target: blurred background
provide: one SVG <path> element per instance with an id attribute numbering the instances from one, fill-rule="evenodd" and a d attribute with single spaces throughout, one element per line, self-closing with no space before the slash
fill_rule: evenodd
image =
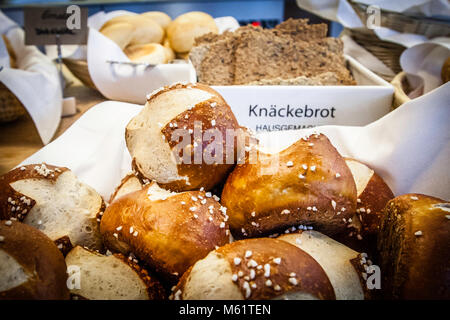
<path id="1" fill-rule="evenodd" d="M 208 13 L 214 17 L 231 16 L 238 20 L 241 25 L 246 25 L 252 23 L 267 28 L 273 27 L 290 17 L 295 18 L 309 18 L 312 23 L 323 22 L 329 24 L 329 36 L 337 37 L 342 30 L 342 26 L 338 23 L 325 20 L 313 14 L 303 10 L 298 7 L 295 0 L 196 0 L 192 1 L 162 0 L 131 1 L 125 0 L 92 0 L 80 1 L 58 0 L 0 0 L 0 9 L 8 16 L 19 24 L 23 26 L 23 6 L 30 5 L 50 4 L 59 5 L 76 4 L 82 6 L 88 7 L 89 15 L 102 11 L 108 12 L 116 10 L 126 10 L 138 13 L 149 11 L 161 11 L 166 13 L 173 18 L 181 14 L 191 11 L 202 11 Z"/>

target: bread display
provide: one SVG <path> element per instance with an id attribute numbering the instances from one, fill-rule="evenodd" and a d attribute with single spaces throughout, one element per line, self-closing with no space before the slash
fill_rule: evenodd
<path id="1" fill-rule="evenodd" d="M 195 11 L 193 12 L 189 12 L 181 15 L 171 22 L 167 28 L 167 37 L 173 50 L 180 53 L 188 53 L 194 44 L 194 39 L 205 34 L 210 33 L 218 34 L 218 29 L 214 20 L 209 14 L 202 12 Z"/>
<path id="2" fill-rule="evenodd" d="M 384 210 L 384 215 L 378 240 L 378 249 L 380 253 L 380 266 L 382 274 L 385 298 L 392 299 L 450 299 L 450 265 L 449 261 L 450 251 L 450 202 L 421 194 L 406 194 L 397 197 L 388 202 Z"/>
<path id="3" fill-rule="evenodd" d="M 101 230 L 106 246 L 115 252 L 120 252 L 127 256 L 131 253 L 150 266 L 169 280 L 176 280 L 193 264 L 198 260 L 205 257 L 210 251 L 229 242 L 231 237 L 227 223 L 228 217 L 226 209 L 219 204 L 211 194 L 203 191 L 191 191 L 179 193 L 170 192 L 161 188 L 155 183 L 151 183 L 141 190 L 126 194 L 112 202 L 103 215 L 101 222 Z"/>
<path id="4" fill-rule="evenodd" d="M 321 265 L 328 277 L 334 289 L 337 300 L 362 300 L 368 295 L 368 291 L 364 278 L 365 276 L 367 280 L 367 273 L 360 273 L 358 266 L 361 265 L 360 261 L 371 263 L 370 258 L 366 261 L 367 255 L 364 253 L 361 254 L 330 238 L 316 231 L 311 230 L 305 231 L 298 231 L 300 232 L 280 235 L 277 239 L 289 242 L 294 245 L 303 250 L 310 255 Z"/>
<path id="5" fill-rule="evenodd" d="M 211 16 L 205 13 L 196 11 L 183 14 L 178 17 L 173 22 L 170 16 L 163 12 L 157 11 L 150 11 L 135 15 L 128 14 L 116 16 L 105 22 L 101 27 L 99 31 L 105 36 L 116 43 L 132 62 L 154 64 L 164 64 L 169 63 L 175 59 L 188 59 L 189 52 L 193 45 L 194 39 L 207 33 L 218 34 L 218 29 L 214 20 Z"/>
<path id="6" fill-rule="evenodd" d="M 54 166 L 43 163 L 21 166 L 0 177 L 0 219 L 16 219 L 40 230 L 56 243 L 59 248 L 65 253 L 74 245 L 84 246 L 97 250 L 102 249 L 102 242 L 99 230 L 99 221 L 104 208 L 104 203 L 101 197 L 95 190 L 79 181 L 73 173 L 67 168 Z"/>
<path id="7" fill-rule="evenodd" d="M 43 233 L 32 227 L 16 221 L 10 220 L 0 220 L 0 300 L 65 300 L 69 299 L 69 291 L 66 285 L 67 276 L 66 271 L 66 265 L 63 256 L 54 243 Z"/>
<path id="8" fill-rule="evenodd" d="M 234 165 L 234 159 L 237 148 L 232 152 L 215 153 L 211 148 L 219 144 L 226 145 L 227 130 L 234 130 L 239 133 L 240 128 L 232 111 L 221 95 L 211 88 L 201 84 L 175 84 L 157 91 L 149 97 L 143 110 L 128 123 L 125 136 L 127 147 L 132 158 L 132 164 L 134 169 L 142 179 L 154 180 L 162 187 L 175 191 L 193 190 L 203 188 L 209 190 L 223 180 Z"/>
<path id="9" fill-rule="evenodd" d="M 361 162 L 354 159 L 345 158 L 346 163 L 351 171 L 355 181 L 357 193 L 357 208 L 348 229 L 341 235 L 337 236 L 338 240 L 356 250 L 365 250 L 372 255 L 376 253 L 377 234 L 378 235 L 383 217 L 383 210 L 388 201 L 394 198 L 394 194 L 389 187 L 375 171 Z"/>
<path id="10" fill-rule="evenodd" d="M 231 230 L 240 237 L 255 237 L 283 230 L 291 226 L 300 224 L 310 226 L 326 234 L 332 235 L 346 230 L 356 209 L 356 187 L 350 170 L 342 157 L 323 134 L 314 134 L 308 137 L 302 138 L 286 149 L 277 154 L 266 154 L 259 152 L 257 160 L 237 165 L 226 181 L 222 194 L 222 202 L 229 210 Z"/>
<path id="11" fill-rule="evenodd" d="M 170 298 L 176 300 L 241 300 L 272 299 L 335 300 L 335 295 L 329 279 L 320 265 L 308 254 L 302 250 L 284 241 L 266 238 L 236 241 L 211 252 L 203 259 L 199 261 L 186 272 L 178 284 L 173 290 Z"/>
<path id="12" fill-rule="evenodd" d="M 211 85 L 239 85 L 274 79 L 294 79 L 302 76 L 309 78 L 319 77 L 331 80 L 325 84 L 353 85 L 355 82 L 350 72 L 347 68 L 343 54 L 343 45 L 340 39 L 326 37 L 327 29 L 326 24 L 310 25 L 303 19 L 295 20 L 291 19 L 282 23 L 273 29 L 264 29 L 260 27 L 248 26 L 242 27 L 233 32 L 226 32 L 220 35 L 213 35 L 209 34 L 197 38 L 189 56 L 197 72 L 199 82 Z M 294 81 L 286 84 L 298 84 Z M 335 74 L 331 78 L 329 73 Z"/>
<path id="13" fill-rule="evenodd" d="M 76 267 L 74 273 L 79 272 L 79 283 L 73 283 L 70 291 L 72 295 L 78 299 L 101 300 L 148 300 L 161 299 L 164 295 L 162 286 L 154 277 L 150 275 L 146 269 L 142 268 L 131 259 L 129 259 L 120 254 L 108 255 L 103 255 L 77 246 L 66 255 L 66 263 L 68 267 Z"/>

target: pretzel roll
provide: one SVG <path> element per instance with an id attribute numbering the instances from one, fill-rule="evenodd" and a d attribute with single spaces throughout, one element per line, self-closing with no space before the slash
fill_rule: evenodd
<path id="1" fill-rule="evenodd" d="M 239 300 L 248 299 L 255 300 L 262 299 L 329 300 L 335 300 L 335 295 L 329 279 L 322 268 L 312 257 L 302 250 L 284 241 L 267 238 L 240 240 L 224 246 L 209 253 L 206 257 L 195 264 L 185 273 L 169 298 L 177 300 Z"/>
<path id="2" fill-rule="evenodd" d="M 369 252 L 372 257 L 376 252 L 377 237 L 383 216 L 383 210 L 388 201 L 394 198 L 394 194 L 385 182 L 373 169 L 361 162 L 354 159 L 345 158 L 345 160 L 352 173 L 356 185 L 357 195 L 357 208 L 348 229 L 342 234 L 336 237 L 337 240 L 358 251 L 364 251 Z"/>
<path id="3" fill-rule="evenodd" d="M 161 299 L 164 295 L 164 291 L 159 281 L 132 259 L 127 258 L 120 254 L 113 254 L 103 255 L 93 251 L 77 246 L 68 253 L 66 257 L 66 262 L 68 267 L 70 291 L 74 298 L 94 300 L 152 300 Z M 78 272 L 79 278 L 75 278 Z"/>
<path id="4" fill-rule="evenodd" d="M 127 194 L 117 199 L 107 208 L 101 222 L 101 232 L 106 244 L 111 250 L 118 251 L 126 255 L 132 253 L 164 276 L 169 280 L 176 280 L 193 264 L 198 260 L 206 256 L 209 251 L 230 241 L 230 233 L 226 222 L 228 218 L 225 209 L 207 193 L 200 191 L 192 191 L 180 193 L 173 193 L 160 188 L 156 183 L 152 183 L 141 190 Z"/>
<path id="5" fill-rule="evenodd" d="M 166 48 L 161 45 L 157 43 L 150 43 L 148 44 L 140 44 L 127 46 L 124 51 L 124 52 L 128 57 L 131 61 L 138 62 L 142 62 L 152 64 L 163 64 L 168 62 L 168 56 L 166 52 Z"/>
<path id="6" fill-rule="evenodd" d="M 34 228 L 16 221 L 6 220 L 0 221 L 0 300 L 10 300 L 14 299 L 25 300 L 65 300 L 69 299 L 69 291 L 66 285 L 67 276 L 66 271 L 66 265 L 63 256 L 54 243 L 45 234 Z"/>
<path id="7" fill-rule="evenodd" d="M 388 202 L 384 210 L 384 215 L 378 240 L 378 249 L 380 253 L 380 264 L 383 280 L 382 286 L 386 294 L 385 298 L 394 299 L 450 299 L 450 265 L 449 261 L 450 253 L 450 203 L 444 200 L 420 194 L 406 194 L 397 197 Z"/>
<path id="8" fill-rule="evenodd" d="M 152 20 L 159 24 L 164 30 L 167 28 L 172 20 L 170 16 L 163 12 L 157 11 L 148 11 L 150 12 L 145 12 L 140 15 L 151 20 Z"/>
<path id="9" fill-rule="evenodd" d="M 111 196 L 109 202 L 113 202 L 115 199 L 119 198 L 124 195 L 132 192 L 140 190 L 143 188 L 143 184 L 140 180 L 134 173 L 130 173 L 124 177 L 119 185 Z"/>
<path id="10" fill-rule="evenodd" d="M 337 300 L 362 300 L 369 295 L 363 276 L 367 278 L 367 274 L 364 276 L 360 269 L 362 259 L 364 264 L 373 264 L 367 257 L 366 253 L 361 255 L 357 252 L 334 240 L 316 231 L 301 231 L 297 233 L 291 233 L 280 236 L 277 239 L 289 242 L 294 245 L 303 250 L 314 258 L 322 267 L 330 280 L 335 292 Z"/>
<path id="11" fill-rule="evenodd" d="M 238 149 L 230 142 L 226 142 L 227 130 L 240 135 L 242 132 L 230 108 L 223 98 L 214 90 L 207 86 L 199 84 L 176 84 L 169 87 L 165 87 L 157 91 L 150 96 L 143 110 L 129 122 L 126 128 L 126 143 L 133 160 L 133 167 L 140 177 L 156 181 L 161 186 L 170 190 L 179 191 L 199 189 L 203 186 L 207 191 L 223 180 L 235 163 L 234 158 Z M 226 149 L 231 145 L 232 149 Z"/>
<path id="12" fill-rule="evenodd" d="M 222 195 L 222 203 L 229 209 L 230 219 L 230 227 L 235 237 L 253 237 L 270 233 L 298 224 L 312 226 L 323 233 L 332 234 L 345 230 L 356 208 L 356 187 L 351 173 L 344 160 L 324 135 L 315 134 L 307 138 L 302 138 L 286 149 L 276 154 L 266 154 L 259 152 L 257 158 L 242 165 L 237 165 L 226 181 Z"/>
<path id="13" fill-rule="evenodd" d="M 15 218 L 40 230 L 56 243 L 63 253 L 67 253 L 74 245 L 80 245 L 96 250 L 101 250 L 103 246 L 98 223 L 105 206 L 103 199 L 94 189 L 79 181 L 75 175 L 67 168 L 54 166 L 42 163 L 22 166 L 11 171 L 0 177 L 0 219 L 6 219 Z"/>
<path id="14" fill-rule="evenodd" d="M 218 34 L 218 30 L 217 26 L 213 18 L 209 15 L 203 12 L 194 11 L 179 16 L 168 25 L 167 30 L 167 36 L 174 51 L 179 52 L 189 52 L 193 46 L 195 38 L 210 32 Z"/>

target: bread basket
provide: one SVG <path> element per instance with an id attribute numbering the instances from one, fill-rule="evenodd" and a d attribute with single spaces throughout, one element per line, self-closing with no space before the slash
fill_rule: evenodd
<path id="1" fill-rule="evenodd" d="M 26 113 L 26 111 L 22 104 L 14 94 L 0 81 L 0 123 L 10 122 L 18 118 Z"/>
<path id="2" fill-rule="evenodd" d="M 90 76 L 88 68 L 88 64 L 86 60 L 73 59 L 69 58 L 62 58 L 63 62 L 66 66 L 72 73 L 75 77 L 76 77 L 86 86 L 97 90 L 97 89 Z"/>
<path id="3" fill-rule="evenodd" d="M 450 36 L 450 26 L 447 21 L 407 15 L 380 9 L 380 26 L 404 33 L 412 33 L 422 35 L 428 38 L 433 38 L 439 36 Z M 399 61 L 400 56 L 406 48 L 401 45 L 379 39 L 377 35 L 372 30 L 366 29 L 351 29 L 345 28 L 343 33 L 352 37 L 355 42 L 356 42 L 380 60 L 396 74 L 402 71 Z M 367 12 L 368 5 L 353 1 L 349 2 L 364 24 L 368 20 L 369 16 Z M 389 81 L 393 80 L 393 77 L 379 74 L 386 80 Z"/>

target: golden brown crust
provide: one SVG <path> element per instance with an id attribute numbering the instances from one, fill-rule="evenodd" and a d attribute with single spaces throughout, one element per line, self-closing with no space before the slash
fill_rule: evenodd
<path id="1" fill-rule="evenodd" d="M 150 200 L 147 193 L 149 186 L 143 189 L 126 195 L 112 203 L 106 210 L 101 221 L 100 230 L 107 246 L 115 250 L 120 249 L 124 254 L 133 253 L 157 271 L 171 280 L 178 280 L 189 266 L 205 256 L 216 247 L 229 242 L 229 234 L 228 225 L 224 222 L 227 218 L 219 203 L 206 196 L 204 192 L 196 191 L 185 192 L 171 196 L 164 200 Z M 125 244 L 122 248 L 118 248 L 117 240 Z"/>
<path id="2" fill-rule="evenodd" d="M 57 167 L 44 163 L 40 164 L 33 164 L 21 166 L 10 171 L 0 177 L 0 219 L 6 219 L 15 218 L 20 221 L 23 221 L 35 204 L 35 200 L 29 198 L 13 189 L 10 184 L 16 181 L 27 179 L 43 179 L 55 182 L 61 173 L 69 170 L 68 168 L 62 167 Z"/>
<path id="3" fill-rule="evenodd" d="M 383 281 L 382 285 L 387 298 L 396 299 L 450 299 L 450 265 L 448 261 L 450 254 L 450 237 L 449 202 L 436 198 L 419 194 L 406 194 L 395 198 L 389 202 L 384 210 L 384 217 L 381 227 L 378 245 Z M 438 204 L 445 204 L 446 208 L 440 209 Z"/>
<path id="4" fill-rule="evenodd" d="M 222 193 L 222 202 L 230 211 L 230 228 L 238 235 L 248 236 L 252 237 L 278 231 L 294 225 L 312 225 L 316 229 L 326 234 L 333 234 L 345 230 L 349 219 L 356 210 L 356 187 L 351 173 L 344 160 L 324 135 L 320 134 L 301 139 L 288 148 L 278 154 L 269 156 L 259 153 L 259 158 L 256 164 L 249 163 L 238 165 L 229 176 Z"/>
<path id="5" fill-rule="evenodd" d="M 4 251 L 15 259 L 23 268 L 29 276 L 29 280 L 21 285 L 6 291 L 0 292 L 0 300 L 7 299 L 7 300 L 14 299 L 26 300 L 35 299 L 43 300 L 52 299 L 69 299 L 70 295 L 66 285 L 67 276 L 65 260 L 61 253 L 52 241 L 44 234 L 38 230 L 32 227 L 19 222 L 2 220 L 0 223 L 0 231 L 3 241 L 0 241 L 0 250 Z"/>

